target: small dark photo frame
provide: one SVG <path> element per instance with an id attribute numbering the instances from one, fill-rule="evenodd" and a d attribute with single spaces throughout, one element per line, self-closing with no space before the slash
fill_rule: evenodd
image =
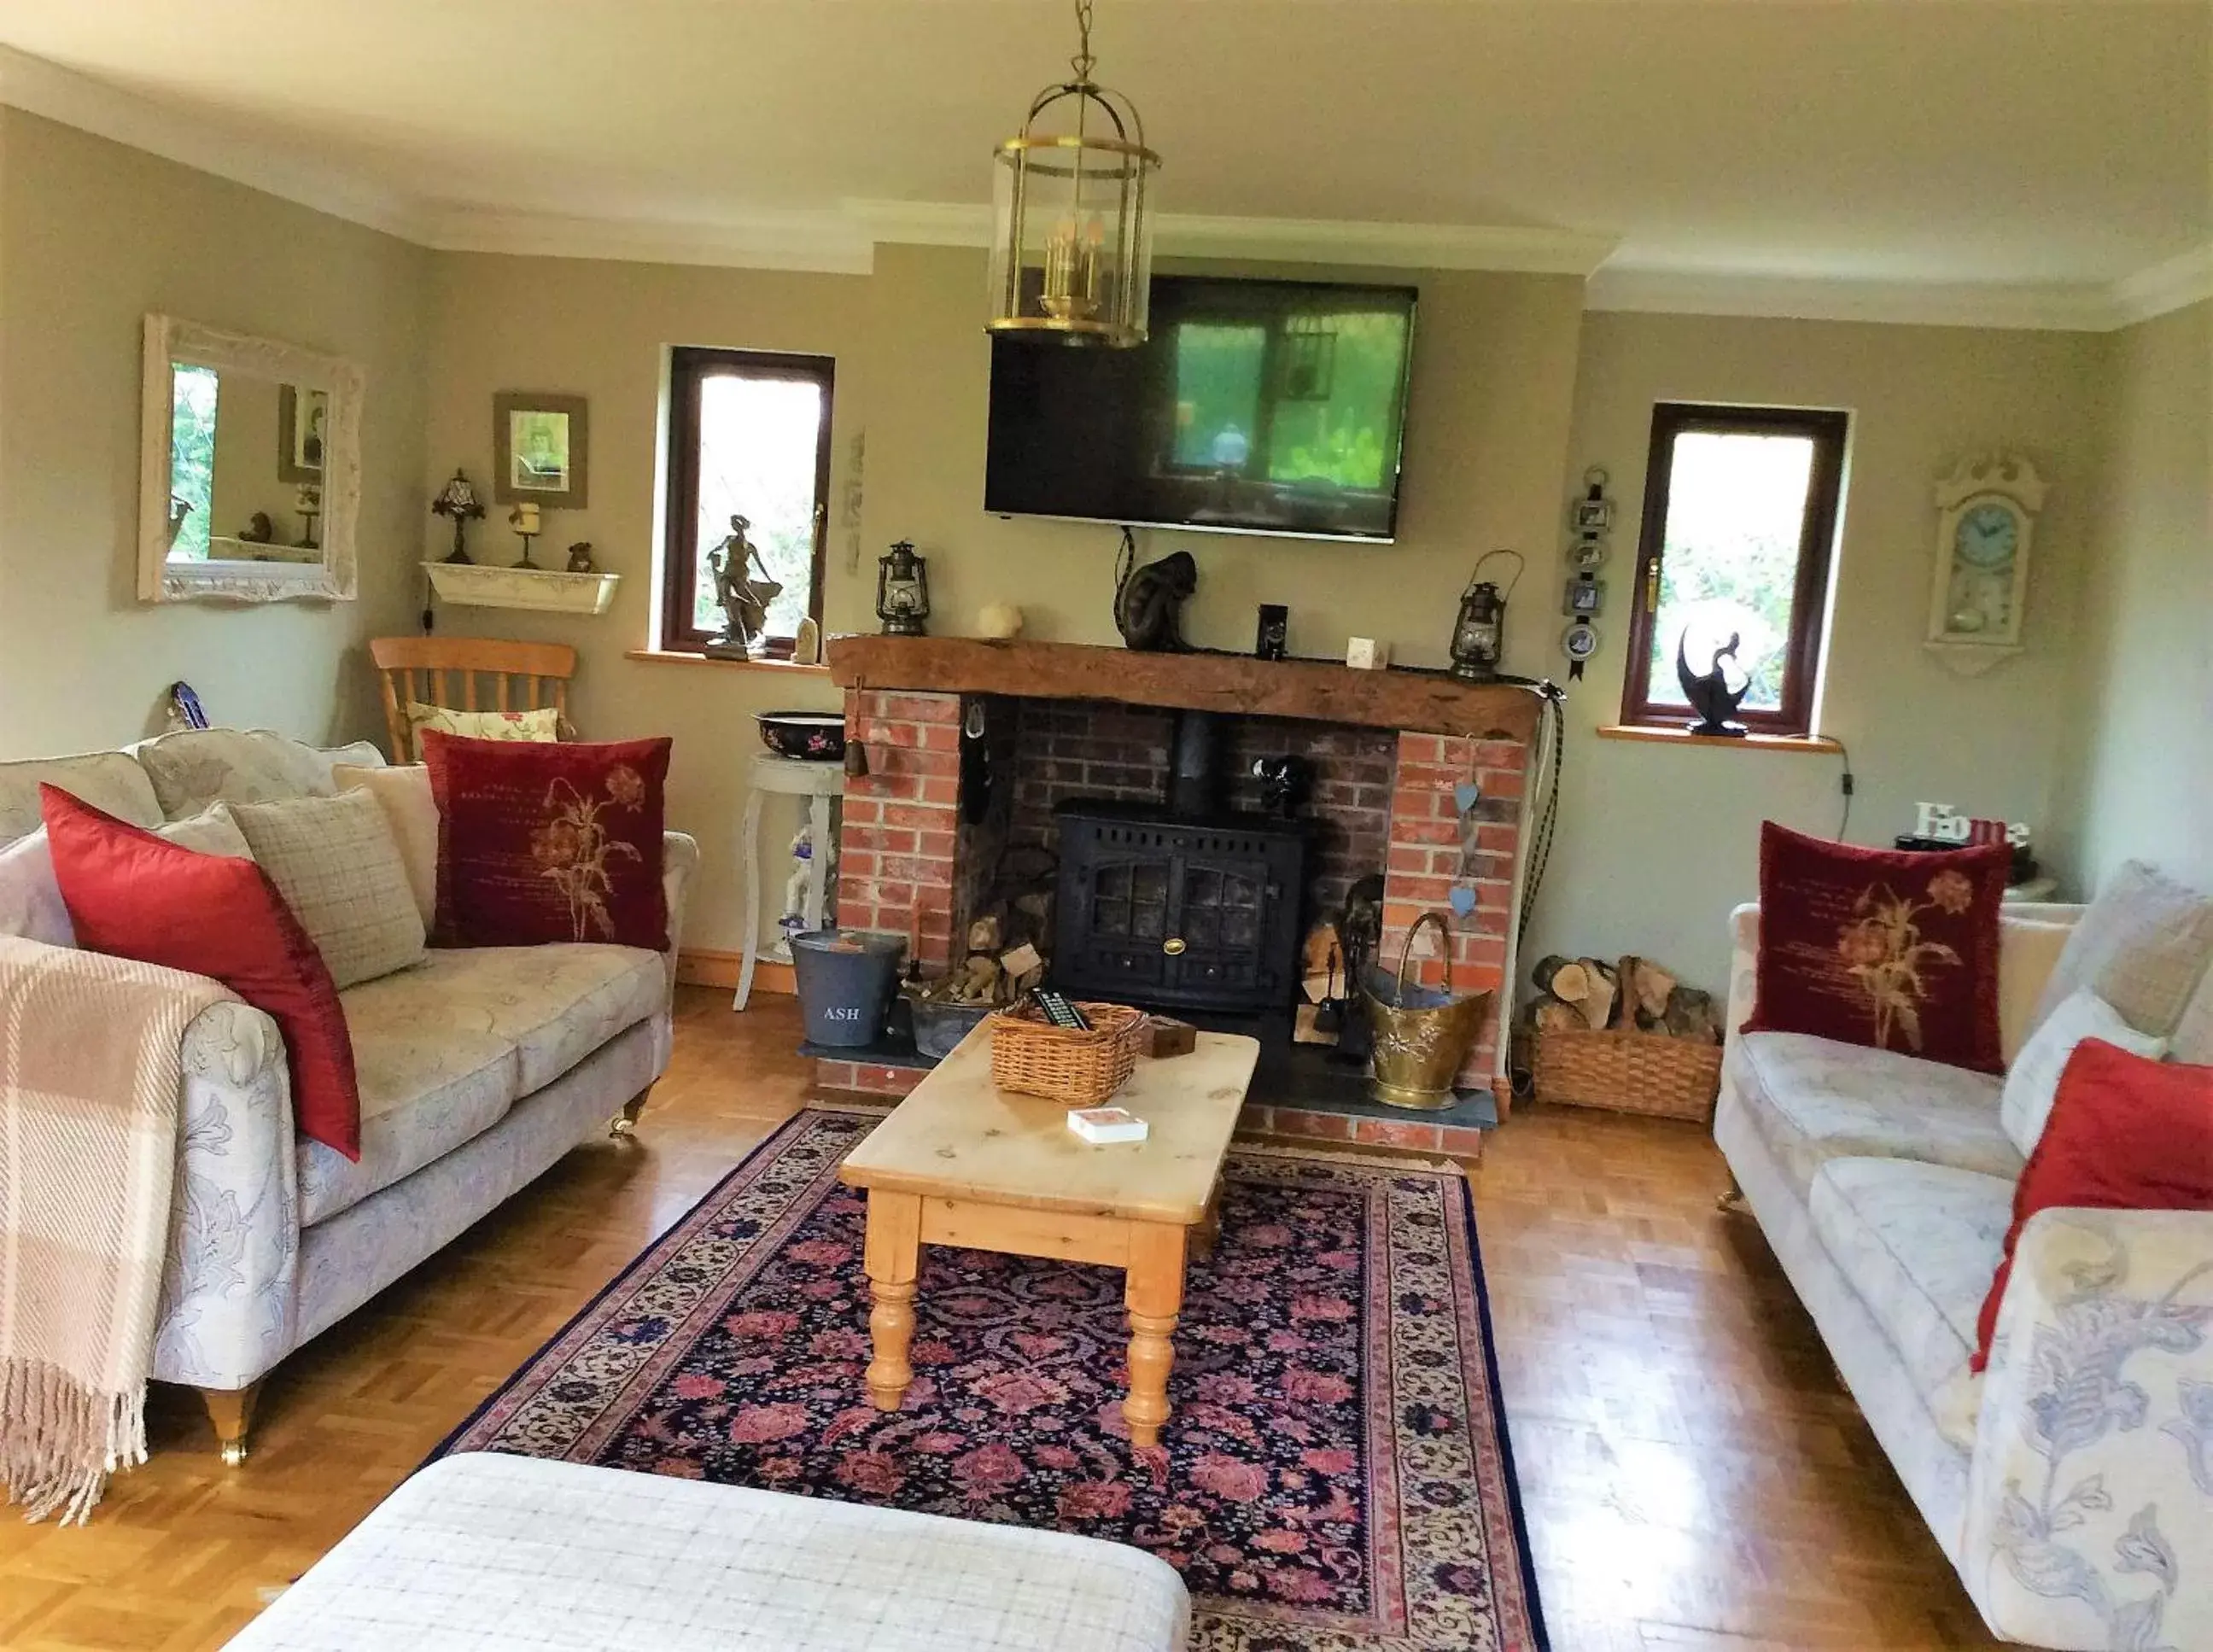
<path id="1" fill-rule="evenodd" d="M 310 413 L 305 428 L 302 426 L 300 407 L 303 393 L 290 383 L 279 386 L 277 476 L 280 481 L 293 484 L 320 484 L 323 479 L 323 456 L 328 393 L 316 389 L 304 393 Z"/>
<path id="2" fill-rule="evenodd" d="M 588 503 L 588 426 L 585 397 L 527 392 L 503 392 L 494 395 L 494 499 L 501 504 L 533 503 L 550 509 L 581 509 Z"/>

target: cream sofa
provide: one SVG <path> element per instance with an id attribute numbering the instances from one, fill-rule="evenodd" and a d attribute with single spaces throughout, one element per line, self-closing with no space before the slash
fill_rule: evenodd
<path id="1" fill-rule="evenodd" d="M 242 1460 L 255 1383 L 281 1359 L 443 1247 L 609 1121 L 625 1131 L 669 1059 L 674 948 L 698 851 L 690 838 L 669 833 L 664 859 L 671 948 L 666 955 L 608 945 L 431 950 L 423 964 L 348 988 L 341 996 L 361 1085 L 363 1148 L 357 1162 L 295 1134 L 283 1048 L 273 1021 L 236 999 L 208 1008 L 185 1031 L 177 1176 L 152 1376 L 202 1390 L 227 1460 Z M 252 802 L 334 790 L 333 764 L 383 765 L 373 745 L 320 751 L 269 733 L 208 729 L 171 735 L 128 750 L 0 765 L 0 845 L 38 828 L 38 783 L 46 781 L 132 823 L 150 828 L 218 802 Z M 81 954 L 40 946 L 27 967 L 66 971 Z"/>
<path id="2" fill-rule="evenodd" d="M 1978 1312 L 1999 1260 L 2023 1159 L 1999 1124 L 1999 1078 L 1804 1035 L 1730 1033 L 1713 1130 L 1740 1192 L 1823 1338 L 1838 1370 L 1991 1631 L 2011 1641 L 2051 1649 L 2213 1647 L 2213 1212 L 2049 1210 L 2024 1230 L 1986 1375 L 1969 1373 Z M 2010 1060 L 2081 907 L 2008 907 L 2000 968 Z M 1752 1008 L 1759 911 L 1748 905 L 1733 914 L 1734 951 L 1728 1027 L 1741 1027 Z M 2213 1063 L 2213 977 L 2205 978 L 2173 1032 L 2173 1058 Z"/>

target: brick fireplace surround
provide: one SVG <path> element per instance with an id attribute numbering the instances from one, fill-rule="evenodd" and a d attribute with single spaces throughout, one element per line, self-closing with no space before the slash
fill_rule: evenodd
<path id="1" fill-rule="evenodd" d="M 1386 875 L 1382 959 L 1393 967 L 1414 918 L 1435 908 L 1451 919 L 1451 983 L 1457 991 L 1503 988 L 1511 966 L 1527 762 L 1541 701 L 1526 686 L 1464 685 L 1440 674 L 1358 671 L 1312 661 L 1266 661 L 1225 655 L 1142 655 L 1082 645 L 869 637 L 833 639 L 828 653 L 833 680 L 845 690 L 846 738 L 865 748 L 868 772 L 849 781 L 843 810 L 837 908 L 839 926 L 906 935 L 927 973 L 940 973 L 953 963 L 955 935 L 1008 846 L 1051 847 L 1054 805 L 1075 796 L 1155 802 L 1162 796 L 1173 716 L 1181 709 L 1227 713 L 1231 806 L 1254 808 L 1258 793 L 1246 772 L 1253 755 L 1300 754 L 1311 765 L 1316 850 L 1308 863 L 1308 911 L 1333 908 L 1355 877 L 1380 869 Z M 1476 1134 L 1404 1112 L 1377 1119 L 1271 1106 L 1257 1094 L 1245 1119 L 1249 1129 L 1473 1153 Z M 964 710 L 982 698 L 1000 804 L 983 823 L 962 824 L 960 741 Z M 817 1082 L 827 1088 L 902 1095 L 923 1076 L 918 1068 L 821 1058 Z M 1501 1069 L 1497 999 L 1490 1021 L 1459 1078 L 1463 1088 L 1491 1087 Z M 1446 978 L 1426 931 L 1411 973 L 1434 987 Z M 1456 887 L 1473 894 L 1472 912 L 1453 911 Z"/>

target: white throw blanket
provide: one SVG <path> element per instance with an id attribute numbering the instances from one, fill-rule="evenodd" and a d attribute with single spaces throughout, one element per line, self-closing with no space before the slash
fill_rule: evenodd
<path id="1" fill-rule="evenodd" d="M 144 1460 L 143 1404 L 166 1251 L 176 1155 L 181 1038 L 194 1015 L 229 994 L 212 981 L 158 966 L 0 936 L 0 1473 L 31 1521 L 60 1511 L 64 1523 L 83 1521 L 101 1497 L 109 1472 Z"/>

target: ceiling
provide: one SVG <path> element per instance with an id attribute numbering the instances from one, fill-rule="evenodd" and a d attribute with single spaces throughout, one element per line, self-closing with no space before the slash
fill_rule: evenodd
<path id="1" fill-rule="evenodd" d="M 1163 204 L 1173 213 L 1579 233 L 1613 271 L 1899 283 L 2111 283 L 2213 242 L 2213 4 L 2187 0 L 1098 0 L 1100 76 L 1133 96 L 1164 159 Z M 0 42 L 147 101 L 233 149 L 249 144 L 296 175 L 329 179 L 466 244 L 467 223 L 543 218 L 732 235 L 869 201 L 974 204 L 989 198 L 985 156 L 1039 84 L 1063 73 L 1075 31 L 1062 0 L 381 0 L 342 8 L 281 0 L 111 0 L 71 3 L 0 4 Z"/>

